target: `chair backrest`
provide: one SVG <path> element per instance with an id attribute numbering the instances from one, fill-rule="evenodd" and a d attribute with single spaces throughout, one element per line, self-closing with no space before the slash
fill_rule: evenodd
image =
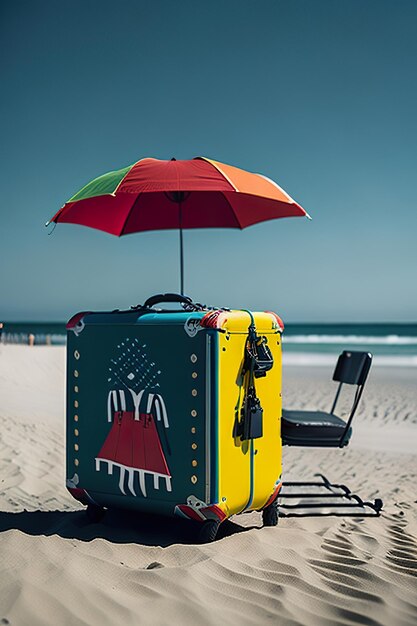
<path id="1" fill-rule="evenodd" d="M 349 439 L 349 429 L 360 400 L 371 365 L 372 361 L 372 354 L 367 352 L 351 351 L 346 350 L 339 356 L 333 376 L 333 380 L 339 382 L 338 387 L 332 408 L 330 412 L 334 413 L 341 389 L 344 383 L 353 385 L 357 385 L 357 387 L 349 417 L 346 423 L 344 431 L 339 440 L 339 446 L 342 447 L 348 443 Z"/>
<path id="2" fill-rule="evenodd" d="M 372 354 L 368 352 L 352 351 L 344 351 L 339 357 L 333 375 L 333 380 L 341 383 L 352 384 L 361 386 L 365 384 L 372 362 Z"/>

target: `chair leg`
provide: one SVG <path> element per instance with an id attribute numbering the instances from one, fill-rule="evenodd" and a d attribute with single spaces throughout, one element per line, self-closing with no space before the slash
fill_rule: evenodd
<path id="1" fill-rule="evenodd" d="M 364 517 L 379 516 L 383 506 L 383 501 L 378 498 L 373 501 L 365 501 L 355 494 L 345 485 L 331 483 L 323 474 L 316 474 L 322 481 L 292 481 L 283 483 L 283 487 L 278 497 L 279 501 L 280 516 L 285 517 L 335 516 L 344 517 Z M 315 491 L 290 491 L 297 487 L 302 489 L 316 487 L 321 490 Z M 283 503 L 282 499 L 296 499 L 300 501 L 292 505 Z M 319 509 L 333 509 L 327 512 Z"/>

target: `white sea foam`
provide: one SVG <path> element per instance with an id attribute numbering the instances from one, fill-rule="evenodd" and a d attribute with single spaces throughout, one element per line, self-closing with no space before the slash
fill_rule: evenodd
<path id="1" fill-rule="evenodd" d="M 334 366 L 338 355 L 310 352 L 306 353 L 300 352 L 283 352 L 283 366 L 289 366 L 293 365 L 300 366 Z M 373 357 L 373 366 L 398 367 L 417 367 L 417 355 L 377 355 Z"/>

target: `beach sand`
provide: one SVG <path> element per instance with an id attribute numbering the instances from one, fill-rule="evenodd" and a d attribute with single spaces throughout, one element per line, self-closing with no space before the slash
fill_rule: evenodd
<path id="1" fill-rule="evenodd" d="M 283 448 L 285 480 L 312 479 L 315 472 L 323 472 L 334 482 L 343 482 L 365 499 L 383 498 L 384 510 L 380 518 L 282 518 L 276 528 L 261 528 L 260 514 L 240 515 L 222 525 L 219 539 L 213 544 L 195 545 L 185 521 L 109 513 L 101 524 L 88 524 L 79 504 L 65 490 L 64 406 L 65 402 L 65 348 L 57 347 L 0 346 L 0 624 L 22 625 L 93 624 L 107 625 L 230 624 L 342 625 L 355 624 L 396 626 L 417 625 L 417 370 L 378 368 L 372 370 L 357 417 L 352 442 L 345 450 L 332 450 Z M 284 406 L 329 409 L 335 390 L 330 367 L 307 368 L 284 366 Z"/>

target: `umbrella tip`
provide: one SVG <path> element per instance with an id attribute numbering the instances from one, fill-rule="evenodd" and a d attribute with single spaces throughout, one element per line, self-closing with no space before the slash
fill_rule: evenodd
<path id="1" fill-rule="evenodd" d="M 50 223 L 50 221 L 48 221 L 45 223 L 45 227 L 48 227 Z"/>
<path id="2" fill-rule="evenodd" d="M 308 220 L 312 220 L 313 219 L 306 211 L 305 213 Z"/>

